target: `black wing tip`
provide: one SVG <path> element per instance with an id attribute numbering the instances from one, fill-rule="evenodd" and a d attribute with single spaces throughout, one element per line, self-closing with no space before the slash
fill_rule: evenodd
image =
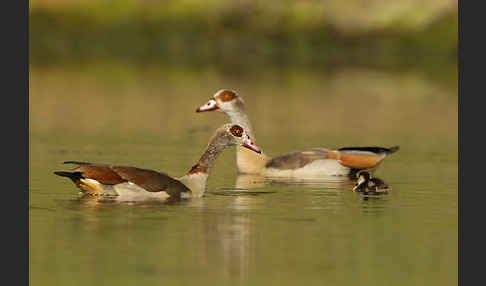
<path id="1" fill-rule="evenodd" d="M 388 148 L 380 147 L 344 147 L 337 150 L 340 151 L 366 151 L 376 153 L 383 153 L 390 154 L 395 152 L 399 150 L 400 147 L 398 146 L 399 145 Z"/>
<path id="2" fill-rule="evenodd" d="M 77 179 L 82 178 L 82 174 L 79 172 L 73 172 L 57 171 L 52 172 L 56 175 L 63 177 L 67 177 L 73 179 Z"/>
<path id="3" fill-rule="evenodd" d="M 52 172 L 56 175 L 64 177 L 70 177 L 72 173 L 71 172 L 57 171 Z"/>
<path id="4" fill-rule="evenodd" d="M 89 165 L 92 164 L 87 162 L 73 161 L 64 161 L 63 164 L 69 164 L 84 165 Z"/>
<path id="5" fill-rule="evenodd" d="M 73 172 L 59 171 L 55 171 L 54 174 L 62 177 L 66 177 L 72 179 L 70 180 L 76 181 L 84 178 L 81 172 Z"/>
<path id="6" fill-rule="evenodd" d="M 389 148 L 388 149 L 387 153 L 390 154 L 395 152 L 399 150 L 400 148 L 400 146 L 396 145 L 398 146 L 394 146 Z"/>

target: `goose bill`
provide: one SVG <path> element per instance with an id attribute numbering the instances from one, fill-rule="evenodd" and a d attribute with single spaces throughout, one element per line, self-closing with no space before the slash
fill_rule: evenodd
<path id="1" fill-rule="evenodd" d="M 248 139 L 241 145 L 247 148 L 260 154 L 261 154 L 261 149 L 257 146 L 251 141 Z"/>
<path id="2" fill-rule="evenodd" d="M 358 180 L 355 185 L 353 189 L 353 191 L 356 191 L 364 182 L 365 184 L 365 178 L 363 176 L 359 176 Z"/>
<path id="3" fill-rule="evenodd" d="M 210 99 L 207 103 L 197 109 L 196 108 L 196 112 L 202 112 L 215 110 L 219 108 L 217 105 L 215 100 L 214 99 Z"/>

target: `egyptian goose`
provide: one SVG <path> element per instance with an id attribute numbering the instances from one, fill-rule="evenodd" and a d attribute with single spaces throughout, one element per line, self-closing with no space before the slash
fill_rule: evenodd
<path id="1" fill-rule="evenodd" d="M 123 201 L 137 201 L 149 199 L 176 200 L 187 197 L 201 197 L 204 193 L 208 175 L 220 152 L 228 146 L 237 145 L 250 149 L 252 152 L 261 153 L 260 149 L 252 142 L 251 138 L 243 128 L 235 124 L 226 124 L 216 130 L 205 151 L 199 160 L 189 171 L 185 176 L 175 179 L 166 174 L 151 170 L 132 167 L 88 163 L 84 162 L 66 161 L 65 164 L 74 164 L 79 166 L 69 172 L 61 171 L 53 173 L 57 175 L 70 178 L 79 189 L 85 194 L 93 196 L 108 197 Z"/>
<path id="2" fill-rule="evenodd" d="M 367 194 L 383 194 L 388 193 L 391 189 L 384 181 L 376 177 L 372 178 L 370 173 L 366 171 L 358 172 L 358 179 L 353 189 L 353 191 L 362 193 Z"/>
<path id="3" fill-rule="evenodd" d="M 303 178 L 310 177 L 335 176 L 347 176 L 354 179 L 356 178 L 356 173 L 361 170 L 367 170 L 371 172 L 378 166 L 387 155 L 397 151 L 399 146 L 389 148 L 377 147 L 349 147 L 337 149 L 317 148 L 302 150 L 272 158 L 264 154 L 256 156 L 250 152 L 242 148 L 237 148 L 237 167 L 240 173 L 255 174 L 260 174 L 267 177 Z M 244 101 L 235 91 L 224 89 L 216 92 L 210 100 L 205 104 L 197 109 L 196 112 L 204 112 L 216 110 L 224 112 L 231 119 L 232 123 L 241 125 L 255 141 L 255 138 L 251 124 L 245 111 Z"/>

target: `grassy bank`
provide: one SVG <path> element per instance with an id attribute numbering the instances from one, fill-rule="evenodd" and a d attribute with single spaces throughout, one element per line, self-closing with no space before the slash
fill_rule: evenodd
<path id="1" fill-rule="evenodd" d="M 30 28 L 30 46 L 31 64 L 44 65 L 61 61 L 112 60 L 138 64 L 157 63 L 168 65 L 213 66 L 225 69 L 261 69 L 262 65 L 281 66 L 315 66 L 351 64 L 386 67 L 418 67 L 456 64 L 457 42 L 457 10 L 451 4 L 445 5 L 436 1 L 426 4 L 416 1 L 404 1 L 401 6 L 370 2 L 366 7 L 358 5 L 359 1 L 350 1 L 345 7 L 323 1 L 204 1 L 196 0 L 174 1 L 86 1 L 70 1 L 39 0 L 31 2 Z M 284 3 L 281 7 L 271 4 Z"/>

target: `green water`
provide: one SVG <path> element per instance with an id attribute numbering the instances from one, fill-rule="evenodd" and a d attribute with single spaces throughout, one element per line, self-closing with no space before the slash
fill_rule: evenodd
<path id="1" fill-rule="evenodd" d="M 457 77 L 451 76 L 449 81 L 435 81 L 420 72 L 395 72 L 351 67 L 322 72 L 300 70 L 272 71 L 251 75 L 220 73 L 210 69 L 192 71 L 95 65 L 82 67 L 31 68 L 30 95 L 30 285 L 203 285 L 457 285 L 457 218 Z M 352 182 L 326 182 L 322 181 L 290 183 L 274 182 L 257 177 L 237 176 L 234 148 L 224 150 L 210 176 L 205 197 L 168 205 L 101 204 L 91 200 L 79 200 L 77 190 L 70 181 L 53 175 L 52 171 L 65 169 L 62 161 L 73 160 L 129 165 L 163 171 L 175 177 L 183 175 L 197 161 L 213 131 L 228 120 L 221 112 L 198 114 L 194 111 L 220 88 L 234 88 L 243 96 L 260 147 L 270 156 L 308 147 L 337 147 L 363 145 L 401 146 L 400 151 L 388 157 L 375 174 L 393 187 L 390 195 L 366 196 L 352 192 Z"/>

